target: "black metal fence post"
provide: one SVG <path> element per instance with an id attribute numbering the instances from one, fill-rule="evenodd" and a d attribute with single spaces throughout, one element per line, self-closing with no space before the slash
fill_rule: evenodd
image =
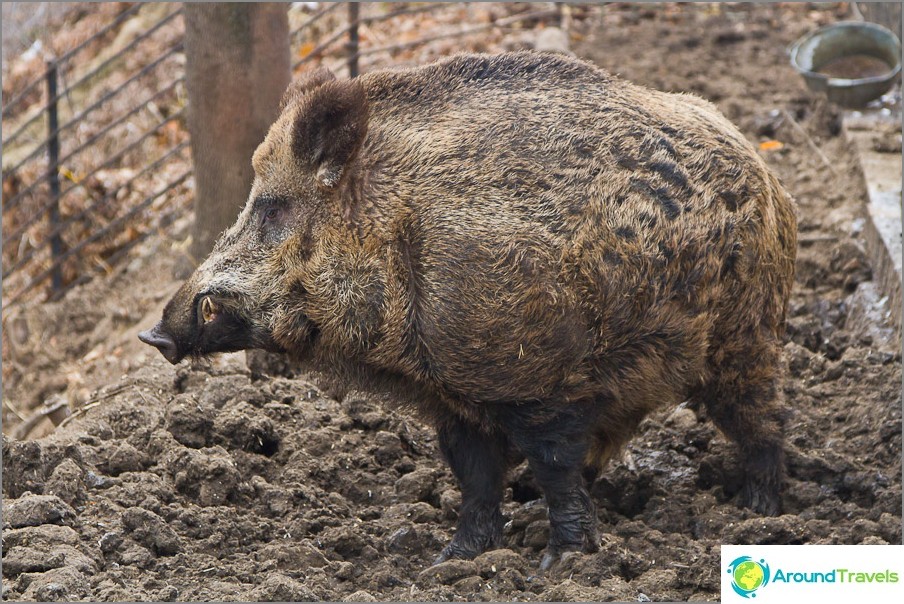
<path id="1" fill-rule="evenodd" d="M 355 2 L 349 2 L 349 26 L 347 47 L 348 55 L 347 64 L 350 78 L 354 78 L 358 76 L 359 36 L 358 24 L 359 18 L 359 3 Z"/>
<path id="2" fill-rule="evenodd" d="M 58 258 L 63 254 L 63 241 L 58 229 L 60 223 L 59 200 L 60 194 L 59 171 L 59 129 L 57 107 L 57 66 L 55 62 L 49 62 L 46 73 L 47 83 L 47 90 L 49 102 L 47 107 L 48 115 L 48 180 L 52 202 L 48 210 L 48 216 L 50 231 L 55 233 L 50 241 L 51 251 L 51 262 L 54 266 L 51 276 L 52 289 L 56 293 L 63 287 L 62 268 L 57 262 Z"/>

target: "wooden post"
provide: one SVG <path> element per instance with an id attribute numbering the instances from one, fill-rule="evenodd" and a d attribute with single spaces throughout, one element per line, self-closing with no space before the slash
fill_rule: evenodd
<path id="1" fill-rule="evenodd" d="M 188 120 L 196 185 L 195 220 L 191 250 L 194 261 L 199 262 L 209 253 L 219 235 L 233 223 L 247 199 L 253 179 L 251 157 L 278 113 L 280 99 L 290 80 L 290 54 L 287 3 L 184 3 L 186 70 L 186 85 L 188 96 Z"/>
<path id="2" fill-rule="evenodd" d="M 48 101 L 48 140 L 47 144 L 48 154 L 48 180 L 51 197 L 53 201 L 48 210 L 49 228 L 51 232 L 56 231 L 60 223 L 59 202 L 60 195 L 59 170 L 59 128 L 57 106 L 57 67 L 55 62 L 49 62 L 46 74 Z M 63 243 L 61 235 L 58 231 L 50 240 L 52 270 L 51 275 L 51 286 L 54 293 L 59 292 L 63 287 L 62 266 L 56 263 L 63 253 Z"/>

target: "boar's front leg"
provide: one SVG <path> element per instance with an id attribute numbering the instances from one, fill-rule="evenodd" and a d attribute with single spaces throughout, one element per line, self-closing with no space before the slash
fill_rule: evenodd
<path id="1" fill-rule="evenodd" d="M 594 424 L 592 416 L 595 405 L 574 403 L 567 407 L 549 408 L 542 403 L 525 403 L 506 407 L 501 417 L 507 434 L 515 445 L 525 456 L 546 498 L 550 525 L 550 534 L 547 549 L 541 561 L 540 570 L 548 570 L 566 551 L 596 552 L 599 548 L 596 509 L 587 489 L 582 472 L 589 446 L 591 428 Z"/>
<path id="2" fill-rule="evenodd" d="M 443 419 L 436 427 L 440 447 L 460 485 L 462 497 L 458 523 L 455 534 L 450 544 L 446 546 L 434 563 L 437 564 L 452 558 L 473 558 L 486 550 L 498 547 L 501 542 L 503 519 L 500 509 L 503 483 L 507 462 L 507 442 L 499 432 L 489 432 L 456 417 L 451 417 Z"/>

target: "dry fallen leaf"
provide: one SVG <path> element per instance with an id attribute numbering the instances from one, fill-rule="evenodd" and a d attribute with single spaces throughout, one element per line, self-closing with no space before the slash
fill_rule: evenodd
<path id="1" fill-rule="evenodd" d="M 311 53 L 315 48 L 315 44 L 312 42 L 306 42 L 300 46 L 298 52 L 299 58 L 304 58 L 311 54 Z"/>
<path id="2" fill-rule="evenodd" d="M 65 178 L 77 184 L 82 180 L 71 170 L 68 168 L 60 166 L 59 169 L 59 174 Z"/>
<path id="3" fill-rule="evenodd" d="M 785 145 L 781 142 L 776 140 L 769 140 L 762 142 L 759 146 L 760 150 L 767 151 L 774 151 L 782 149 Z"/>

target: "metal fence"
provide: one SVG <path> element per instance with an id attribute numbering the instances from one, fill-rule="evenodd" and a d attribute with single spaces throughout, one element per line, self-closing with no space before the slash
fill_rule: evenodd
<path id="1" fill-rule="evenodd" d="M 438 13 L 447 8 L 441 3 L 427 3 L 401 4 L 398 8 L 387 8 L 385 3 L 347 3 L 326 3 L 291 33 L 294 55 L 301 57 L 293 62 L 293 70 L 297 71 L 310 61 L 321 60 L 335 72 L 355 77 L 359 74 L 361 60 L 382 56 L 383 60 L 375 60 L 375 64 L 383 64 L 388 60 L 396 67 L 409 66 L 413 62 L 393 60 L 397 53 L 441 40 L 458 39 L 485 33 L 490 30 L 501 30 L 538 22 L 560 25 L 566 20 L 573 7 L 562 3 L 549 2 L 545 3 L 455 3 L 464 16 L 452 31 L 432 32 L 428 30 L 412 39 L 385 44 L 361 36 L 361 31 L 382 22 L 425 13 Z M 302 33 L 331 13 L 337 13 L 338 24 L 331 30 L 317 37 L 315 45 L 309 50 L 300 45 Z M 515 14 L 482 15 L 483 23 L 476 23 L 475 10 L 487 10 L 487 5 L 505 6 L 505 12 Z"/>
<path id="2" fill-rule="evenodd" d="M 3 301 L 5 309 L 27 300 L 60 298 L 68 289 L 115 265 L 143 240 L 173 220 L 175 214 L 188 211 L 191 172 L 185 116 L 183 29 L 181 4 L 122 4 L 126 7 L 90 37 L 60 56 L 47 57 L 44 72 L 21 86 L 3 106 Z M 375 33 L 379 24 L 429 13 L 448 12 L 451 5 L 439 3 L 319 3 L 314 10 L 299 9 L 298 2 L 289 12 L 295 25 L 290 31 L 294 73 L 301 73 L 315 61 L 351 78 L 376 66 L 407 64 L 403 54 L 438 41 L 472 37 L 540 23 L 559 25 L 570 9 L 560 4 L 514 4 L 456 3 L 456 23 L 439 28 L 422 27 L 391 43 Z M 143 17 L 140 29 L 125 43 L 91 60 L 87 49 L 114 45 L 126 22 Z M 466 42 L 456 50 L 468 50 Z"/>
<path id="3" fill-rule="evenodd" d="M 156 203 L 157 212 L 166 204 L 158 202 L 191 177 L 190 167 L 172 175 L 169 166 L 189 166 L 184 105 L 180 5 L 159 5 L 154 19 L 125 40 L 119 35 L 125 22 L 136 17 L 143 5 L 136 3 L 116 14 L 108 24 L 64 54 L 45 57 L 45 71 L 23 86 L 3 104 L 3 300 L 5 309 L 33 298 L 41 285 L 48 285 L 44 299 L 58 299 L 67 289 L 90 278 L 98 270 L 108 270 L 154 230 L 135 230 L 136 217 Z M 164 212 L 150 222 L 157 225 L 173 217 Z M 109 50 L 92 58 L 86 50 L 99 47 Z M 145 165 L 138 171 L 128 168 L 135 165 Z"/>

